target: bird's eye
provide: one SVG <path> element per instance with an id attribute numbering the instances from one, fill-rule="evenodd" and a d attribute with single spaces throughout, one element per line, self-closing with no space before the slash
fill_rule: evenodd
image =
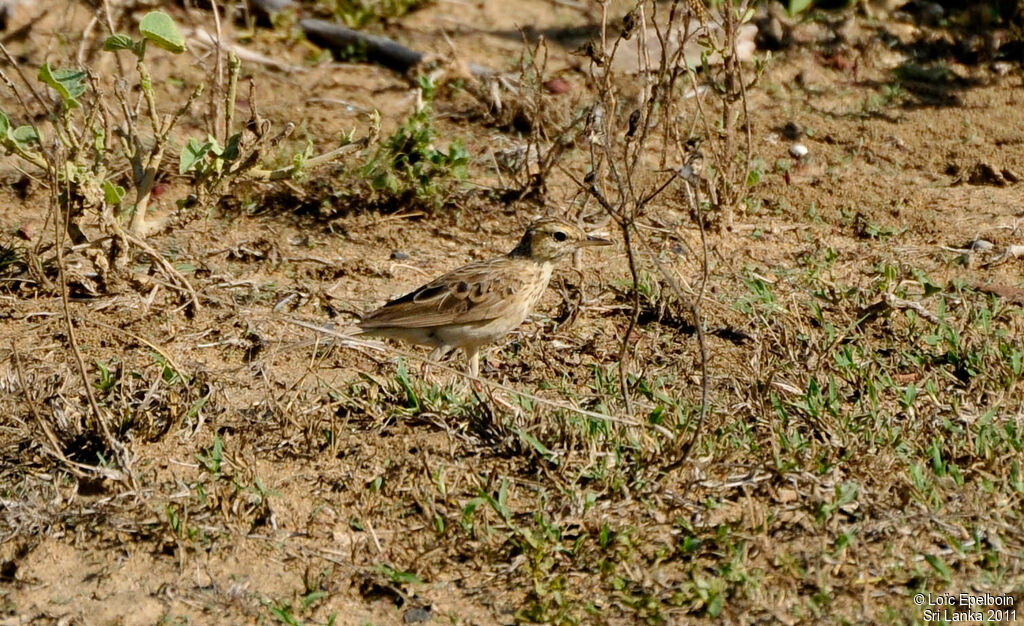
<path id="1" fill-rule="evenodd" d="M 556 241 L 561 242 L 565 241 L 567 238 L 567 234 L 562 231 L 555 231 L 552 236 Z"/>

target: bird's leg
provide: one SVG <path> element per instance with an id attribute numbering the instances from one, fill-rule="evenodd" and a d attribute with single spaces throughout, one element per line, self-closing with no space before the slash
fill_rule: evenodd
<path id="1" fill-rule="evenodd" d="M 474 378 L 479 376 L 479 348 L 474 346 L 475 347 L 468 347 L 464 348 L 464 352 L 467 359 L 467 373 Z"/>
<path id="2" fill-rule="evenodd" d="M 428 380 L 429 367 L 432 363 L 439 362 L 452 349 L 445 346 L 441 345 L 434 348 L 429 354 L 427 358 L 423 363 L 421 369 L 421 376 L 424 380 Z"/>
<path id="3" fill-rule="evenodd" d="M 479 371 L 480 351 L 478 347 L 463 349 L 467 358 L 467 373 L 475 379 L 479 377 Z M 488 397 L 497 404 L 507 410 L 513 411 L 517 410 L 508 400 L 504 398 L 498 390 L 492 390 L 488 392 Z M 484 392 L 484 386 L 479 380 L 471 380 L 470 382 L 477 393 L 479 394 Z"/>
<path id="4" fill-rule="evenodd" d="M 463 348 L 467 361 L 467 373 L 475 379 L 479 377 L 479 361 L 480 351 L 478 346 L 468 346 Z M 482 386 L 477 380 L 472 380 L 471 383 L 478 392 L 482 390 Z"/>

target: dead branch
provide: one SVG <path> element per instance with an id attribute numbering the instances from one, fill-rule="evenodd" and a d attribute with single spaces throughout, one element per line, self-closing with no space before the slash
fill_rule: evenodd
<path id="1" fill-rule="evenodd" d="M 299 24 L 311 42 L 339 54 L 350 56 L 354 55 L 364 56 L 367 60 L 398 72 L 405 73 L 422 63 L 426 58 L 425 54 L 406 47 L 389 38 L 364 33 L 318 19 L 302 19 Z"/>

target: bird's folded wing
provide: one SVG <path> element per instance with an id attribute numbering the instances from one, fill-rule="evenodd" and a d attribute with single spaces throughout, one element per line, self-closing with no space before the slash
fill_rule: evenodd
<path id="1" fill-rule="evenodd" d="M 512 272 L 502 272 L 499 264 L 504 258 L 467 265 L 442 276 L 412 292 L 388 303 L 362 320 L 360 326 L 365 330 L 393 327 L 420 328 L 452 324 L 464 324 L 481 323 L 503 316 L 509 310 L 516 307 L 516 295 L 524 287 L 524 279 Z"/>

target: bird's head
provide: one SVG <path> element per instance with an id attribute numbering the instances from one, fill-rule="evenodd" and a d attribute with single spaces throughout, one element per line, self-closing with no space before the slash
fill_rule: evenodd
<path id="1" fill-rule="evenodd" d="M 587 246 L 599 246 L 612 244 L 609 240 L 597 237 L 590 236 L 578 227 L 568 222 L 558 218 L 549 217 L 537 220 L 530 224 L 516 249 L 512 251 L 512 256 L 524 256 L 540 262 L 554 262 L 572 253 L 579 248 Z"/>

